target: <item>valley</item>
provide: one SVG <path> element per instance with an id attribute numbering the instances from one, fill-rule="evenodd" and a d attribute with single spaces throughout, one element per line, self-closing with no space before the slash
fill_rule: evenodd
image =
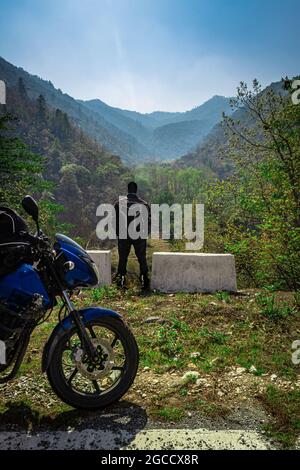
<path id="1" fill-rule="evenodd" d="M 0 57 L 0 78 L 5 81 L 8 88 L 16 87 L 19 77 L 23 80 L 29 98 L 35 101 L 41 93 L 50 107 L 62 109 L 85 133 L 105 147 L 110 152 L 120 157 L 125 164 L 140 164 L 145 162 L 154 161 L 158 162 L 172 160 L 180 157 L 197 146 L 217 123 L 221 121 L 223 112 L 230 112 L 230 99 L 220 96 L 215 96 L 205 103 L 187 112 L 178 113 L 154 112 L 150 114 L 146 114 L 114 108 L 98 99 L 87 101 L 77 100 L 55 88 L 52 83 L 31 74 L 9 63 Z"/>

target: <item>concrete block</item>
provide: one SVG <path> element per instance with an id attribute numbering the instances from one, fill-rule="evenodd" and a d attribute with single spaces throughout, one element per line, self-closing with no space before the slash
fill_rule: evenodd
<path id="1" fill-rule="evenodd" d="M 151 287 L 162 292 L 167 292 L 171 293 L 176 292 L 209 292 L 223 291 L 236 292 L 237 288 L 236 279 L 235 260 L 233 255 L 229 254 L 186 253 L 168 252 L 163 252 L 159 253 L 153 253 L 152 266 Z"/>
<path id="2" fill-rule="evenodd" d="M 99 285 L 111 285 L 112 281 L 111 272 L 111 251 L 109 250 L 88 250 L 87 252 L 91 257 L 95 263 L 97 267 L 99 272 L 100 280 Z"/>

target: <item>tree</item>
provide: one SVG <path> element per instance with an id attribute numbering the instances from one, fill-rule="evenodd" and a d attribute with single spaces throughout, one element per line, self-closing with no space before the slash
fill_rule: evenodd
<path id="1" fill-rule="evenodd" d="M 71 127 L 69 119 L 67 114 L 63 112 L 59 109 L 56 109 L 54 116 L 52 118 L 52 128 L 55 135 L 61 139 L 65 139 L 69 137 L 70 137 L 71 131 Z"/>
<path id="2" fill-rule="evenodd" d="M 19 138 L 11 137 L 8 133 L 12 123 L 17 119 L 10 115 L 7 114 L 0 116 L 0 205 L 19 209 L 22 198 L 29 193 L 37 196 L 41 199 L 40 206 L 41 220 L 45 229 L 51 234 L 57 230 L 58 226 L 56 215 L 62 208 L 53 201 L 49 201 L 52 197 L 53 184 L 43 178 L 41 174 L 45 163 L 45 159 L 39 155 L 31 152 L 23 142 Z"/>
<path id="3" fill-rule="evenodd" d="M 47 107 L 45 99 L 43 95 L 41 93 L 37 99 L 37 117 L 40 122 L 45 122 L 47 118 Z"/>
<path id="4" fill-rule="evenodd" d="M 29 189 L 33 190 L 39 186 L 40 180 L 39 176 L 42 170 L 43 162 L 42 157 L 29 151 L 27 147 L 17 138 L 9 137 L 6 132 L 10 124 L 16 120 L 10 115 L 0 116 L 0 198 L 1 204 L 14 204 L 18 203 L 21 196 L 26 193 Z"/>
<path id="5" fill-rule="evenodd" d="M 20 97 L 24 100 L 28 99 L 27 91 L 22 77 L 19 77 L 18 80 L 18 92 Z"/>
<path id="6" fill-rule="evenodd" d="M 300 286 L 300 127 L 300 107 L 293 104 L 290 96 L 284 88 L 277 90 L 270 88 L 262 92 L 259 83 L 255 79 L 251 91 L 243 81 L 238 89 L 237 97 L 232 103 L 234 109 L 242 109 L 248 119 L 239 120 L 224 115 L 224 124 L 229 140 L 227 155 L 234 163 L 234 171 L 231 177 L 223 183 L 218 183 L 211 189 L 208 199 L 208 209 L 213 211 L 224 248 L 235 253 L 239 269 L 257 285 L 275 284 L 276 286 L 297 290 Z"/>

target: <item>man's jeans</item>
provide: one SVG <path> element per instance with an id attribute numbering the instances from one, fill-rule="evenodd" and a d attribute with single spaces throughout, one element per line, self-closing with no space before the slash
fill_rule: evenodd
<path id="1" fill-rule="evenodd" d="M 128 257 L 132 246 L 133 246 L 140 266 L 140 274 L 146 276 L 148 275 L 148 269 L 146 257 L 147 239 L 140 239 L 134 240 L 127 238 L 129 239 L 118 239 L 118 249 L 119 257 L 118 274 L 122 276 L 126 276 L 126 270 Z"/>

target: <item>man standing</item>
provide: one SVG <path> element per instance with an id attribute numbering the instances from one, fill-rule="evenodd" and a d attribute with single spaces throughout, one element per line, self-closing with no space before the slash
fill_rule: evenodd
<path id="1" fill-rule="evenodd" d="M 147 241 L 147 237 L 143 236 L 145 233 L 148 234 L 150 230 L 150 222 L 151 214 L 150 207 L 147 202 L 140 198 L 137 194 L 137 184 L 131 181 L 128 185 L 128 194 L 124 197 L 120 197 L 114 206 L 116 215 L 116 234 L 118 238 L 118 248 L 119 260 L 117 276 L 117 281 L 121 287 L 125 287 L 127 262 L 131 247 L 133 245 L 140 267 L 140 278 L 143 289 L 148 289 L 150 284 L 148 274 L 148 269 L 146 257 Z M 129 228 L 138 216 L 139 221 L 135 228 L 139 235 L 137 238 L 133 238 Z M 134 209 L 135 215 L 128 214 L 130 208 Z M 148 218 L 139 216 L 146 213 Z M 121 228 L 120 223 L 125 225 Z"/>

